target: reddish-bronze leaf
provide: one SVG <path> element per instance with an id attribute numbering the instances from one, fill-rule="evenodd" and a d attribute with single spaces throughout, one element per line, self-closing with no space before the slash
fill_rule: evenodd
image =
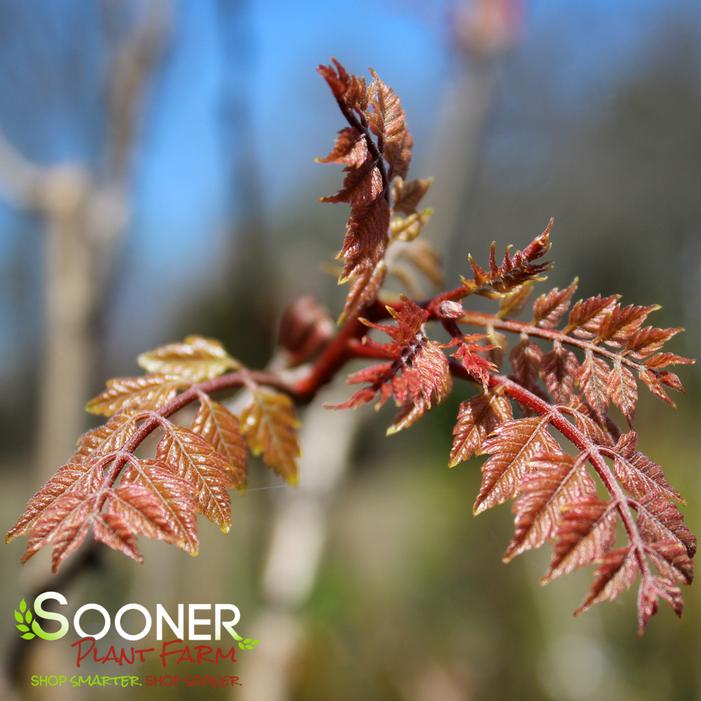
<path id="1" fill-rule="evenodd" d="M 637 357 L 643 357 L 660 350 L 667 341 L 683 330 L 681 327 L 673 328 L 657 328 L 650 326 L 640 328 L 628 338 L 624 348 L 625 351 L 631 353 Z"/>
<path id="2" fill-rule="evenodd" d="M 570 307 L 571 299 L 577 289 L 578 281 L 576 277 L 569 286 L 561 290 L 557 287 L 539 296 L 535 301 L 533 305 L 533 316 L 532 323 L 540 328 L 551 329 L 555 328 L 559 323 L 562 317 Z"/>
<path id="3" fill-rule="evenodd" d="M 473 279 L 462 278 L 463 284 L 470 292 L 492 297 L 498 297 L 531 280 L 535 281 L 543 278 L 541 274 L 551 267 L 551 263 L 539 261 L 551 248 L 550 235 L 554 222 L 551 218 L 545 230 L 530 243 L 526 248 L 511 255 L 509 248 L 506 249 L 502 263 L 498 265 L 496 261 L 496 254 L 495 243 L 491 244 L 489 267 L 488 271 L 480 267 L 470 255 L 469 259 L 473 272 Z"/>
<path id="4" fill-rule="evenodd" d="M 654 369 L 660 369 L 674 364 L 687 365 L 695 364 L 695 360 L 672 353 L 665 353 L 656 354 L 649 357 L 644 360 L 644 364 L 647 368 Z"/>
<path id="5" fill-rule="evenodd" d="M 358 209 L 369 206 L 383 194 L 383 184 L 381 174 L 374 160 L 370 156 L 358 167 L 345 169 L 345 176 L 342 189 L 333 195 L 321 197 L 321 201 L 327 203 L 347 203 Z"/>
<path id="6" fill-rule="evenodd" d="M 644 366 L 640 366 L 638 375 L 640 380 L 645 383 L 651 393 L 664 401 L 672 407 L 676 408 L 674 401 L 669 397 L 664 388 L 663 383 L 658 372 L 650 370 Z"/>
<path id="7" fill-rule="evenodd" d="M 75 491 L 81 493 L 92 492 L 96 486 L 96 481 L 102 474 L 102 468 L 94 466 L 94 463 L 82 463 L 70 463 L 62 466 L 54 476 L 28 501 L 22 514 L 16 523 L 6 534 L 5 541 L 8 543 L 16 537 L 27 534 L 41 515 L 51 507 L 62 495 Z"/>
<path id="8" fill-rule="evenodd" d="M 448 361 L 438 344 L 432 341 L 426 341 L 414 356 L 411 365 L 405 366 L 400 375 L 395 374 L 391 381 L 392 392 L 395 402 L 401 409 L 393 423 L 387 430 L 388 436 L 412 425 L 428 411 L 441 402 L 449 394 L 452 384 Z"/>
<path id="9" fill-rule="evenodd" d="M 111 511 L 107 511 L 93 514 L 90 520 L 95 539 L 122 553 L 138 562 L 143 562 L 143 558 L 136 545 L 135 525 L 134 521 L 128 522 L 118 514 Z"/>
<path id="10" fill-rule="evenodd" d="M 224 406 L 212 400 L 208 395 L 202 394 L 200 398 L 200 405 L 190 430 L 201 436 L 214 447 L 217 452 L 227 460 L 231 477 L 232 487 L 240 488 L 245 486 L 247 473 L 247 452 L 244 440 L 241 432 L 239 419 Z"/>
<path id="11" fill-rule="evenodd" d="M 588 402 L 591 406 L 598 414 L 603 415 L 609 403 L 609 395 L 608 382 L 610 371 L 608 366 L 605 361 L 595 356 L 591 350 L 586 349 L 584 361 L 581 365 L 577 377 L 577 382 Z"/>
<path id="12" fill-rule="evenodd" d="M 453 442 L 451 450 L 449 467 L 453 467 L 467 460 L 475 454 L 480 454 L 482 444 L 488 435 L 494 431 L 499 425 L 513 418 L 512 410 L 510 401 L 502 395 L 491 392 L 487 392 L 461 403 L 458 410 L 457 420 L 453 432 Z"/>
<path id="13" fill-rule="evenodd" d="M 68 462 L 74 464 L 85 463 L 88 459 L 106 455 L 122 448 L 137 428 L 133 413 L 120 413 L 114 415 L 105 423 L 83 434 L 77 442 L 76 450 Z"/>
<path id="14" fill-rule="evenodd" d="M 396 93 L 380 79 L 375 72 L 371 71 L 373 79 L 368 91 L 370 104 L 373 110 L 367 118 L 371 129 L 381 140 L 383 147 L 383 154 L 390 167 L 390 177 L 396 175 L 402 178 L 406 177 L 411 161 L 413 140 L 407 128 L 404 110 Z"/>
<path id="15" fill-rule="evenodd" d="M 385 279 L 387 272 L 387 266 L 384 260 L 380 260 L 372 267 L 366 267 L 355 274 L 351 279 L 351 285 L 344 304 L 344 309 L 338 320 L 339 324 L 350 318 L 354 318 L 368 305 L 376 299 Z"/>
<path id="16" fill-rule="evenodd" d="M 540 454 L 558 452 L 559 447 L 548 431 L 549 417 L 536 416 L 508 421 L 500 425 L 483 443 L 482 450 L 490 456 L 482 467 L 482 484 L 473 508 L 476 515 L 515 496 L 533 458 Z"/>
<path id="17" fill-rule="evenodd" d="M 341 63 L 332 57 L 332 66 L 319 65 L 317 70 L 327 82 L 335 98 L 347 108 L 363 112 L 367 106 L 368 99 L 367 90 L 364 78 L 348 73 Z"/>
<path id="18" fill-rule="evenodd" d="M 555 341 L 552 350 L 544 354 L 540 366 L 540 373 L 548 392 L 556 403 L 564 405 L 570 404 L 574 394 L 575 381 L 579 370 L 579 363 L 574 353 L 563 347 L 559 341 Z"/>
<path id="19" fill-rule="evenodd" d="M 199 551 L 199 541 L 197 537 L 197 497 L 191 483 L 181 478 L 167 465 L 156 460 L 139 460 L 138 465 L 130 465 L 123 476 L 121 486 L 134 486 L 148 490 L 152 500 L 159 505 L 159 521 L 164 520 L 168 523 L 150 534 L 148 522 L 135 516 L 140 521 L 141 532 L 150 538 L 159 538 L 175 544 L 191 555 L 196 555 Z M 133 512 L 133 507 L 115 502 L 112 507 L 114 511 Z"/>
<path id="20" fill-rule="evenodd" d="M 527 550 L 538 547 L 554 537 L 562 509 L 567 505 L 595 493 L 595 486 L 586 469 L 587 453 L 580 454 L 576 459 L 569 455 L 561 452 L 557 452 L 537 456 L 529 462 L 528 470 L 523 479 L 514 508 L 515 516 L 515 533 L 503 558 L 506 562 Z"/>
<path id="21" fill-rule="evenodd" d="M 105 511 L 101 514 L 106 517 L 114 517 L 123 523 L 131 534 L 140 534 L 153 539 L 159 539 L 173 543 L 177 541 L 177 533 L 170 521 L 169 514 L 162 501 L 148 488 L 140 484 L 125 483 L 110 491 L 105 504 Z"/>
<path id="22" fill-rule="evenodd" d="M 204 439 L 187 428 L 171 424 L 166 429 L 164 436 L 158 445 L 155 458 L 169 467 L 178 475 L 189 483 L 195 494 L 199 511 L 207 518 L 218 525 L 223 532 L 227 533 L 231 525 L 231 502 L 228 490 L 232 485 L 230 468 L 226 460 Z"/>
<path id="23" fill-rule="evenodd" d="M 355 127 L 346 127 L 339 131 L 333 148 L 329 154 L 325 157 L 316 159 L 318 163 L 326 163 L 341 164 L 352 168 L 356 168 L 363 164 L 367 159 L 368 153 L 367 143 L 364 135 L 359 132 Z"/>
<path id="24" fill-rule="evenodd" d="M 253 391 L 251 403 L 241 412 L 241 428 L 251 450 L 254 455 L 262 455 L 264 463 L 291 484 L 298 484 L 298 470 L 297 461 L 301 453 L 297 436 L 297 429 L 299 425 L 291 399 L 285 394 L 265 389 Z"/>
<path id="25" fill-rule="evenodd" d="M 570 504 L 563 510 L 557 530 L 553 557 L 547 573 L 542 579 L 542 583 L 547 583 L 560 576 L 568 574 L 575 569 L 592 563 L 602 557 L 614 544 L 616 528 L 616 511 L 614 505 L 603 501 L 595 495 L 589 494 Z"/>
<path id="26" fill-rule="evenodd" d="M 138 364 L 148 372 L 165 374 L 180 377 L 189 382 L 199 382 L 216 377 L 229 370 L 240 367 L 239 363 L 228 354 L 221 343 L 215 340 L 198 336 L 188 336 L 181 342 L 168 344 L 142 354 L 138 358 Z"/>
<path id="27" fill-rule="evenodd" d="M 659 494 L 653 492 L 645 495 L 638 501 L 636 506 L 638 513 L 638 528 L 641 535 L 649 544 L 668 541 L 680 543 L 685 549 L 689 557 L 693 558 L 696 552 L 697 543 L 696 538 L 686 526 L 681 513 L 677 507 Z"/>
<path id="28" fill-rule="evenodd" d="M 156 410 L 175 397 L 177 390 L 189 384 L 178 375 L 156 373 L 137 377 L 115 378 L 107 381 L 105 390 L 87 403 L 86 410 L 91 413 L 108 416 L 129 410 Z"/>
<path id="29" fill-rule="evenodd" d="M 658 494 L 668 499 L 683 501 L 682 497 L 668 482 L 660 466 L 645 455 L 636 449 L 637 435 L 634 431 L 622 435 L 615 446 L 611 451 L 614 458 L 614 468 L 617 478 L 634 497 L 642 498 L 651 493 Z"/>
<path id="30" fill-rule="evenodd" d="M 678 616 L 681 616 L 683 608 L 683 601 L 680 589 L 674 582 L 663 576 L 657 577 L 650 576 L 642 579 L 638 594 L 638 614 L 639 634 L 643 634 L 650 619 L 657 611 L 657 604 L 658 598 L 663 598 L 668 602 Z"/>
<path id="31" fill-rule="evenodd" d="M 598 417 L 592 416 L 592 412 L 591 408 L 584 404 L 578 404 L 577 406 L 568 408 L 568 412 L 574 417 L 576 427 L 580 430 L 598 446 L 603 447 L 612 447 L 615 443 L 615 441 L 607 429 L 599 422 Z"/>
<path id="32" fill-rule="evenodd" d="M 603 316 L 597 328 L 596 337 L 598 341 L 605 341 L 611 345 L 618 346 L 625 343 L 635 333 L 651 312 L 659 309 L 659 305 L 641 306 L 633 305 L 623 306 L 616 304 Z"/>
<path id="33" fill-rule="evenodd" d="M 384 156 L 399 176 L 405 177 L 410 155 L 410 141 L 398 99 L 376 76 L 371 89 L 366 91 L 364 80 L 348 74 L 335 59 L 332 66 L 320 66 L 319 70 L 329 85 L 351 127 L 341 132 L 335 146 L 327 160 L 346 164 L 343 188 L 336 195 L 321 199 L 327 202 L 347 202 L 351 207 L 343 244 L 339 256 L 344 258 L 344 269 L 338 282 L 342 283 L 366 273 L 368 269 L 373 269 L 384 256 L 389 239 L 390 211 L 388 185 L 378 153 L 384 148 Z M 361 124 L 367 125 L 378 134 L 378 144 L 369 143 L 370 133 L 360 134 Z M 373 112 L 366 112 L 369 96 Z M 353 297 L 359 297 L 357 288 Z"/>
<path id="34" fill-rule="evenodd" d="M 453 355 L 454 358 L 459 361 L 470 377 L 481 383 L 485 392 L 487 391 L 488 387 L 490 373 L 496 371 L 496 366 L 481 354 L 489 351 L 494 347 L 480 345 L 479 341 L 486 337 L 482 335 L 464 336 Z"/>
<path id="35" fill-rule="evenodd" d="M 628 368 L 624 366 L 620 358 L 617 358 L 614 362 L 608 378 L 608 395 L 610 400 L 619 408 L 630 424 L 634 416 L 636 404 L 638 398 L 637 385 L 635 378 Z"/>
<path id="36" fill-rule="evenodd" d="M 605 297 L 597 294 L 596 296 L 576 302 L 569 314 L 567 326 L 565 332 L 573 331 L 575 335 L 580 336 L 590 337 L 594 335 L 598 329 L 599 325 L 609 310 L 613 308 L 619 298 L 619 295 L 612 295 Z"/>
<path id="37" fill-rule="evenodd" d="M 532 343 L 527 338 L 523 338 L 511 351 L 510 358 L 513 378 L 521 385 L 530 391 L 539 394 L 538 379 L 540 374 L 543 357 L 543 352 L 540 347 Z"/>
<path id="38" fill-rule="evenodd" d="M 51 503 L 37 518 L 32 527 L 27 547 L 21 559 L 22 563 L 26 562 L 40 549 L 48 545 L 53 546 L 52 553 L 52 571 L 56 573 L 64 559 L 78 548 L 85 538 L 89 529 L 89 517 L 96 505 L 96 496 L 79 490 L 74 490 L 62 494 Z"/>
<path id="39" fill-rule="evenodd" d="M 612 600 L 625 591 L 632 585 L 639 570 L 635 550 L 632 545 L 608 551 L 601 557 L 591 589 L 585 600 L 575 612 L 575 616 L 587 610 L 591 605 L 608 600 Z"/>
<path id="40" fill-rule="evenodd" d="M 132 465 L 128 468 L 116 493 L 125 498 L 111 500 L 110 508 L 128 521 L 134 521 L 137 531 L 151 538 L 158 538 L 174 544 L 192 555 L 198 555 L 199 545 L 197 533 L 197 499 L 191 483 L 178 476 L 169 466 L 154 460 L 140 460 L 136 466 Z M 139 502 L 142 497 L 146 508 L 140 508 Z M 123 491 L 128 487 L 139 488 L 129 491 Z M 143 489 L 150 495 L 147 501 Z"/>
<path id="41" fill-rule="evenodd" d="M 346 402 L 328 407 L 336 409 L 353 408 L 372 401 L 377 397 L 379 408 L 392 396 L 400 412 L 386 433 L 391 434 L 411 425 L 446 396 L 451 388 L 451 379 L 448 361 L 438 343 L 428 340 L 423 332 L 423 325 L 429 316 L 427 312 L 412 301 L 403 298 L 403 304 L 397 308 L 388 308 L 394 320 L 395 324 L 383 325 L 365 322 L 368 326 L 378 329 L 390 336 L 392 342 L 383 344 L 371 341 L 367 343 L 386 355 L 391 361 L 363 369 L 349 376 L 346 381 L 351 384 L 361 384 L 366 383 L 370 385 L 353 394 Z"/>
<path id="42" fill-rule="evenodd" d="M 671 581 L 681 584 L 691 584 L 693 580 L 693 562 L 683 544 L 669 540 L 667 541 L 656 541 L 646 547 L 646 552 L 660 574 Z"/>
<path id="43" fill-rule="evenodd" d="M 344 269 L 339 282 L 343 283 L 366 268 L 374 266 L 384 255 L 388 241 L 388 229 L 390 221 L 390 212 L 387 200 L 383 197 L 377 197 L 368 204 L 358 205 L 353 207 L 347 223 L 345 236 L 342 248 L 339 255 L 345 259 Z"/>

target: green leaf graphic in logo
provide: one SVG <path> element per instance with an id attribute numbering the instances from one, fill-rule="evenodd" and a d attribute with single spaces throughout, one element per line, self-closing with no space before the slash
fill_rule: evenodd
<path id="1" fill-rule="evenodd" d="M 235 631 L 231 631 L 232 636 L 238 643 L 238 647 L 242 650 L 252 650 L 261 642 L 257 639 L 249 638 L 244 638 Z"/>
<path id="2" fill-rule="evenodd" d="M 239 641 L 238 645 L 240 649 L 245 650 L 251 650 L 257 646 L 260 641 L 256 639 L 248 638 L 244 638 L 243 640 Z"/>
<path id="3" fill-rule="evenodd" d="M 15 625 L 23 639 L 30 640 L 36 637 L 36 633 L 29 629 L 33 619 L 33 614 L 28 608 L 25 599 L 23 598 L 19 601 L 18 609 L 14 610 Z"/>

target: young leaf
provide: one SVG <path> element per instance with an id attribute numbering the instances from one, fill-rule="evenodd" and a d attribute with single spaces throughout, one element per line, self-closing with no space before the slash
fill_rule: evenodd
<path id="1" fill-rule="evenodd" d="M 97 497 L 78 490 L 74 490 L 61 495 L 47 508 L 38 516 L 32 527 L 27 547 L 21 559 L 22 563 L 27 562 L 40 549 L 48 545 L 52 545 L 52 571 L 56 573 L 64 559 L 78 548 L 85 538 L 89 529 L 89 516 L 95 509 Z"/>
<path id="2" fill-rule="evenodd" d="M 668 482 L 660 466 L 635 448 L 637 441 L 637 435 L 633 430 L 628 433 L 622 435 L 616 445 L 611 451 L 614 457 L 614 468 L 617 477 L 620 481 L 633 496 L 641 498 L 649 494 L 658 494 L 668 499 L 679 501 L 683 501 L 682 497 Z"/>
<path id="3" fill-rule="evenodd" d="M 463 278 L 463 284 L 469 292 L 491 297 L 498 297 L 529 281 L 536 281 L 542 279 L 542 273 L 551 268 L 551 263 L 539 261 L 551 248 L 550 235 L 554 222 L 552 218 L 545 230 L 530 243 L 526 248 L 511 255 L 509 248 L 506 249 L 502 263 L 497 266 L 495 243 L 491 244 L 489 268 L 488 272 L 480 267 L 470 256 L 469 261 L 473 271 L 473 280 Z"/>
<path id="4" fill-rule="evenodd" d="M 139 563 L 143 562 L 143 558 L 136 545 L 136 541 L 134 523 L 129 523 L 116 513 L 109 511 L 94 514 L 91 521 L 95 539 L 124 554 Z"/>
<path id="5" fill-rule="evenodd" d="M 695 537 L 685 525 L 682 514 L 677 507 L 656 493 L 648 493 L 638 501 L 636 507 L 638 514 L 638 528 L 642 537 L 649 543 L 670 542 L 679 544 L 684 547 L 689 558 L 693 558 L 696 552 L 697 542 Z"/>
<path id="6" fill-rule="evenodd" d="M 387 272 L 387 265 L 384 260 L 380 260 L 372 267 L 368 267 L 355 274 L 351 280 L 351 285 L 345 303 L 343 311 L 338 320 L 339 325 L 348 319 L 356 317 L 364 308 L 375 300 L 385 280 Z"/>
<path id="7" fill-rule="evenodd" d="M 166 464 L 153 460 L 140 460 L 137 466 L 132 465 L 127 470 L 122 480 L 122 485 L 132 485 L 144 488 L 150 493 L 152 499 L 160 505 L 159 518 L 165 519 L 167 526 L 157 530 L 155 536 L 143 532 L 148 529 L 148 525 L 142 521 L 142 532 L 149 537 L 157 537 L 173 543 L 193 556 L 198 554 L 199 548 L 196 513 L 198 506 L 196 495 L 190 482 L 181 478 Z M 121 506 L 117 505 L 114 510 L 119 511 Z"/>
<path id="8" fill-rule="evenodd" d="M 478 514 L 515 496 L 533 458 L 538 455 L 559 452 L 559 447 L 548 431 L 549 418 L 536 416 L 507 421 L 496 428 L 483 444 L 482 450 L 490 456 L 482 467 L 483 477 L 481 487 L 473 508 L 474 513 Z"/>
<path id="9" fill-rule="evenodd" d="M 496 371 L 496 366 L 492 362 L 479 354 L 492 350 L 493 346 L 481 346 L 478 341 L 485 337 L 481 335 L 474 335 L 472 336 L 466 336 L 459 342 L 458 347 L 453 356 L 457 360 L 458 360 L 465 370 L 472 378 L 481 383 L 485 392 L 487 391 L 490 373 Z"/>
<path id="10" fill-rule="evenodd" d="M 110 492 L 105 505 L 104 517 L 115 517 L 111 525 L 121 530 L 118 521 L 125 525 L 128 532 L 141 534 L 149 538 L 163 540 L 180 546 L 192 554 L 196 554 L 196 530 L 195 517 L 196 503 L 188 493 L 188 489 L 192 491 L 185 481 L 176 476 L 164 466 L 160 467 L 156 464 L 144 469 L 147 475 L 141 482 L 125 481 Z M 132 557 L 135 549 L 125 554 Z M 154 480 L 159 484 L 154 490 Z"/>
<path id="11" fill-rule="evenodd" d="M 175 397 L 177 390 L 189 384 L 178 375 L 157 373 L 138 377 L 115 378 L 107 381 L 107 389 L 87 403 L 86 410 L 91 413 L 108 416 L 129 410 L 156 410 Z"/>
<path id="12" fill-rule="evenodd" d="M 503 423 L 513 418 L 511 403 L 503 396 L 493 393 L 484 393 L 460 404 L 456 423 L 453 432 L 453 442 L 451 450 L 449 467 L 453 467 L 467 460 L 474 455 L 482 453 L 482 445 L 487 436 Z"/>
<path id="13" fill-rule="evenodd" d="M 513 377 L 518 383 L 532 392 L 540 395 L 540 390 L 538 386 L 538 378 L 539 378 L 543 361 L 543 352 L 540 347 L 530 342 L 527 338 L 521 340 L 513 349 L 510 356 Z"/>
<path id="14" fill-rule="evenodd" d="M 218 376 L 229 370 L 240 367 L 239 363 L 228 355 L 222 344 L 215 340 L 198 336 L 187 336 L 183 342 L 167 344 L 156 349 L 142 354 L 138 358 L 138 364 L 148 372 L 178 376 L 190 382 L 198 382 Z"/>
<path id="15" fill-rule="evenodd" d="M 123 447 L 136 430 L 136 422 L 133 414 L 125 412 L 116 414 L 105 423 L 83 434 L 77 442 L 76 449 L 68 463 L 81 464 L 95 457 L 103 456 L 116 451 Z"/>
<path id="16" fill-rule="evenodd" d="M 575 616 L 585 611 L 593 604 L 608 600 L 612 600 L 632 586 L 639 569 L 637 562 L 635 550 L 631 545 L 606 552 L 602 557 L 596 572 L 595 580 L 586 599 L 575 612 Z"/>
<path id="17" fill-rule="evenodd" d="M 16 523 L 7 533 L 5 539 L 7 544 L 16 537 L 27 534 L 32 528 L 39 517 L 52 506 L 63 495 L 72 491 L 83 493 L 92 491 L 96 485 L 96 480 L 102 475 L 102 471 L 92 463 L 82 462 L 84 463 L 70 463 L 61 467 L 55 475 L 28 501 L 22 514 Z"/>
<path id="18" fill-rule="evenodd" d="M 576 458 L 561 452 L 537 456 L 531 461 L 522 483 L 514 509 L 516 530 L 503 559 L 507 561 L 529 549 L 539 547 L 547 541 L 553 538 L 564 507 L 568 504 L 595 493 L 595 484 L 586 470 L 587 454 L 583 453 Z"/>
<path id="19" fill-rule="evenodd" d="M 448 362 L 439 345 L 428 340 L 415 355 L 411 365 L 405 368 L 400 376 L 395 375 L 392 381 L 392 392 L 396 403 L 401 409 L 391 426 L 387 430 L 388 436 L 412 425 L 428 411 L 443 400 L 449 393 L 452 385 Z"/>
<path id="20" fill-rule="evenodd" d="M 396 93 L 380 79 L 375 72 L 371 71 L 373 79 L 368 91 L 370 103 L 373 111 L 369 114 L 368 121 L 371 129 L 382 141 L 384 148 L 384 155 L 390 167 L 390 176 L 395 175 L 403 178 L 407 175 L 412 155 L 413 140 L 407 128 L 404 110 Z"/>
<path id="21" fill-rule="evenodd" d="M 551 290 L 547 293 L 540 295 L 535 301 L 533 305 L 533 316 L 532 323 L 540 328 L 551 329 L 555 328 L 559 323 L 562 317 L 569 308 L 572 297 L 577 288 L 578 280 L 576 277 L 568 287 L 561 290 L 556 287 Z"/>
<path id="22" fill-rule="evenodd" d="M 607 383 L 609 390 L 609 399 L 619 408 L 630 424 L 632 422 L 638 397 L 637 386 L 635 378 L 627 367 L 624 366 L 620 358 L 614 361 Z"/>
<path id="23" fill-rule="evenodd" d="M 560 576 L 568 574 L 575 569 L 592 563 L 601 558 L 614 545 L 616 524 L 616 511 L 613 504 L 605 502 L 593 494 L 585 494 L 563 510 L 558 526 L 552 560 L 547 573 L 542 579 L 541 583 L 547 583 Z"/>
<path id="24" fill-rule="evenodd" d="M 543 355 L 540 366 L 541 377 L 550 395 L 557 404 L 569 405 L 574 395 L 575 382 L 579 369 L 579 363 L 574 353 L 563 347 L 559 341 L 555 341 L 552 350 Z"/>
<path id="25" fill-rule="evenodd" d="M 578 301 L 574 306 L 570 312 L 567 325 L 565 329 L 565 333 L 574 332 L 574 335 L 584 337 L 593 337 L 595 334 L 602 320 L 608 312 L 616 303 L 620 295 L 612 295 L 605 297 L 598 295 L 597 296 Z"/>
<path id="26" fill-rule="evenodd" d="M 351 168 L 357 168 L 363 164 L 366 160 L 368 155 L 368 149 L 366 140 L 364 135 L 354 127 L 347 127 L 342 129 L 338 132 L 334 146 L 329 154 L 325 157 L 316 159 L 316 162 L 327 164 L 331 163 L 347 166 Z"/>
<path id="27" fill-rule="evenodd" d="M 241 412 L 241 429 L 253 454 L 262 456 L 264 463 L 291 484 L 298 484 L 298 470 L 297 461 L 301 453 L 296 430 L 299 426 L 292 402 L 287 395 L 267 389 L 257 389 L 252 394 L 251 403 Z"/>
<path id="28" fill-rule="evenodd" d="M 225 534 L 231 527 L 231 503 L 228 490 L 232 485 L 231 473 L 227 461 L 206 441 L 200 436 L 186 428 L 170 424 L 167 429 L 163 438 L 157 447 L 156 456 L 157 461 L 165 464 L 190 484 L 196 495 L 198 508 L 205 517 L 217 524 Z"/>
<path id="29" fill-rule="evenodd" d="M 366 322 L 368 326 L 379 330 L 390 336 L 392 342 L 383 344 L 372 342 L 368 343 L 392 361 L 365 368 L 347 377 L 347 383 L 370 385 L 354 393 L 347 401 L 330 407 L 336 409 L 354 408 L 378 398 L 378 409 L 392 396 L 400 412 L 386 433 L 393 434 L 411 425 L 445 397 L 451 388 L 451 379 L 448 361 L 438 343 L 427 339 L 423 331 L 423 325 L 429 313 L 410 300 L 404 299 L 402 305 L 397 308 L 388 308 L 395 321 L 389 325 L 380 325 Z"/>
<path id="30" fill-rule="evenodd" d="M 609 390 L 608 383 L 610 372 L 609 368 L 605 361 L 595 356 L 591 349 L 586 349 L 584 361 L 580 367 L 577 377 L 577 382 L 588 402 L 597 414 L 603 415 L 609 403 Z"/>
<path id="31" fill-rule="evenodd" d="M 239 419 L 224 406 L 214 401 L 209 396 L 202 394 L 200 398 L 200 405 L 191 429 L 195 433 L 199 435 L 212 445 L 218 453 L 226 459 L 231 476 L 232 487 L 241 488 L 245 486 L 247 473 L 247 452 L 241 431 Z"/>

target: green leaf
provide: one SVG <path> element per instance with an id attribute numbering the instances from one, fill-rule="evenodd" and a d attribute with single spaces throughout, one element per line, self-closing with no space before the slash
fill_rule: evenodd
<path id="1" fill-rule="evenodd" d="M 33 615 L 31 611 L 32 610 L 27 610 L 26 614 L 25 615 L 25 619 L 27 623 L 31 623 L 33 619 Z"/>
<path id="2" fill-rule="evenodd" d="M 19 604 L 19 608 L 20 612 L 24 613 L 27 609 L 27 605 L 25 600 L 26 599 L 22 598 Z"/>
<path id="3" fill-rule="evenodd" d="M 29 626 L 23 623 L 17 623 L 16 626 L 17 629 L 22 632 L 28 632 L 29 630 Z"/>
<path id="4" fill-rule="evenodd" d="M 23 622 L 24 619 L 22 615 L 18 610 L 14 610 L 14 616 L 15 620 L 19 623 Z"/>
<path id="5" fill-rule="evenodd" d="M 30 640 L 34 638 L 36 634 L 29 632 L 28 633 L 24 633 L 21 637 L 24 639 Z"/>

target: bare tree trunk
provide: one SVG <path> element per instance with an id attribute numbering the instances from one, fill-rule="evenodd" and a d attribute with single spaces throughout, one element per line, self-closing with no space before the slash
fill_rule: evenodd
<path id="1" fill-rule="evenodd" d="M 89 374 L 93 364 L 94 340 L 90 338 L 89 319 L 96 297 L 94 288 L 93 253 L 85 226 L 85 213 L 90 197 L 88 176 L 77 168 L 67 167 L 51 171 L 47 178 L 44 278 L 45 317 L 40 385 L 41 389 L 36 466 L 40 482 L 48 479 L 55 469 L 70 453 L 76 437 L 84 430 L 83 405 L 89 391 Z"/>

